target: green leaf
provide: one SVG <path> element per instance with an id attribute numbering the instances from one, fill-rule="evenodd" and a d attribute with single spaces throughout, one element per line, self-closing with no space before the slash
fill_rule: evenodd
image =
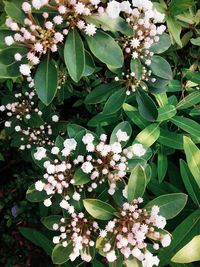
<path id="1" fill-rule="evenodd" d="M 159 214 L 163 216 L 167 219 L 171 219 L 178 215 L 185 206 L 187 201 L 187 195 L 183 193 L 172 193 L 174 194 L 170 194 L 162 195 L 154 199 L 147 204 L 146 207 L 147 208 L 153 207 L 155 205 L 159 206 L 160 210 Z"/>
<path id="2" fill-rule="evenodd" d="M 159 41 L 152 44 L 152 45 L 149 50 L 155 54 L 159 54 L 164 52 L 171 46 L 171 42 L 170 38 L 168 34 L 165 33 L 163 34 L 159 37 Z"/>
<path id="3" fill-rule="evenodd" d="M 195 4 L 194 0 L 181 0 L 181 2 L 178 0 L 173 0 L 170 2 L 169 9 L 169 13 L 173 16 L 177 16 L 175 15 L 181 14 L 188 10 L 190 8 Z"/>
<path id="4" fill-rule="evenodd" d="M 157 166 L 158 174 L 158 179 L 159 183 L 163 183 L 162 182 L 165 176 L 167 171 L 168 163 L 167 157 L 164 153 L 162 148 L 161 151 L 158 152 Z"/>
<path id="5" fill-rule="evenodd" d="M 51 254 L 53 248 L 52 241 L 47 238 L 44 234 L 32 228 L 24 227 L 20 227 L 19 230 L 20 233 L 27 239 L 33 243 L 37 246 L 42 248 L 48 255 L 52 255 Z"/>
<path id="6" fill-rule="evenodd" d="M 198 138 L 200 133 L 200 125 L 196 122 L 190 119 L 184 117 L 178 116 L 174 116 L 176 117 L 170 118 L 171 122 L 184 131 L 189 133 L 194 136 Z"/>
<path id="7" fill-rule="evenodd" d="M 189 195 L 195 204 L 199 207 L 200 207 L 200 196 L 198 186 L 187 165 L 184 160 L 181 159 L 180 162 L 180 172 L 186 189 Z"/>
<path id="8" fill-rule="evenodd" d="M 173 132 L 171 132 L 167 130 L 160 128 L 160 135 L 158 141 L 161 144 L 171 148 L 178 149 L 182 150 L 183 148 L 183 135 L 181 134 L 177 134 Z"/>
<path id="9" fill-rule="evenodd" d="M 118 68 L 122 67 L 124 58 L 123 59 L 123 54 L 121 49 L 119 46 L 111 36 L 104 32 L 100 31 L 98 31 L 95 35 L 91 37 L 87 36 L 86 37 L 87 42 L 89 47 L 91 51 L 99 60 L 108 65 L 113 67 L 114 68 Z"/>
<path id="10" fill-rule="evenodd" d="M 124 88 L 117 91 L 110 96 L 105 104 L 105 105 L 102 112 L 105 115 L 109 115 L 117 112 L 122 106 L 125 101 L 126 97 L 126 88 Z"/>
<path id="11" fill-rule="evenodd" d="M 155 55 L 155 56 L 150 57 L 151 63 L 149 67 L 152 71 L 153 74 L 159 77 L 167 80 L 171 80 L 173 76 L 172 75 L 172 71 L 170 65 L 165 59 L 160 56 Z"/>
<path id="12" fill-rule="evenodd" d="M 149 147 L 159 138 L 160 134 L 159 124 L 158 124 L 155 123 L 148 126 L 137 135 L 135 139 L 138 142 L 142 144 L 146 147 Z"/>
<path id="13" fill-rule="evenodd" d="M 86 209 L 88 213 L 96 219 L 103 220 L 108 220 L 112 219 L 115 215 L 116 211 L 112 206 L 100 200 L 96 199 L 84 199 L 83 201 L 85 209 Z"/>
<path id="14" fill-rule="evenodd" d="M 171 105 L 166 105 L 164 106 L 159 108 L 158 111 L 158 116 L 157 121 L 162 121 L 167 120 L 175 116 L 177 112 L 175 106 Z"/>
<path id="15" fill-rule="evenodd" d="M 184 136 L 183 139 L 184 149 L 186 156 L 188 165 L 191 172 L 194 177 L 194 178 L 200 188 L 200 151 L 198 148 L 192 141 L 189 137 Z"/>
<path id="16" fill-rule="evenodd" d="M 53 100 L 55 96 L 57 91 L 58 81 L 58 69 L 56 64 L 54 60 L 50 59 L 50 57 L 49 56 L 45 56 L 39 65 L 36 71 L 36 73 L 34 79 L 35 87 L 39 98 L 45 105 L 49 105 Z"/>
<path id="17" fill-rule="evenodd" d="M 193 38 L 190 40 L 193 45 L 200 46 L 200 37 L 196 38 Z"/>
<path id="18" fill-rule="evenodd" d="M 86 21 L 95 25 L 100 28 L 104 31 L 110 31 L 116 33 L 117 31 L 121 32 L 121 33 L 129 36 L 133 35 L 133 30 L 131 26 L 127 23 L 126 22 L 123 18 L 119 17 L 112 19 L 110 18 L 106 12 L 104 12 L 101 16 L 97 15 L 94 15 L 85 17 L 85 19 Z"/>
<path id="19" fill-rule="evenodd" d="M 89 176 L 85 173 L 83 172 L 81 168 L 79 168 L 75 171 L 74 176 L 75 177 L 73 177 L 75 181 L 75 185 L 83 185 L 89 182 L 90 181 L 91 181 Z"/>
<path id="20" fill-rule="evenodd" d="M 125 261 L 125 263 L 126 267 L 141 267 L 142 265 L 140 261 L 135 258 L 131 259 L 129 259 Z"/>
<path id="21" fill-rule="evenodd" d="M 158 113 L 156 106 L 152 99 L 149 97 L 147 93 L 146 93 L 142 90 L 137 90 L 136 93 L 136 100 L 138 104 L 138 108 L 140 115 L 146 119 L 147 120 L 152 122 L 156 120 L 157 119 Z"/>
<path id="22" fill-rule="evenodd" d="M 124 103 L 123 106 L 124 111 L 128 117 L 129 119 L 130 117 L 131 121 L 141 129 L 142 129 L 148 126 L 149 123 L 139 114 L 138 109 L 137 109 L 134 107 L 126 103 Z"/>
<path id="23" fill-rule="evenodd" d="M 47 229 L 52 230 L 53 230 L 53 224 L 57 224 L 60 223 L 60 219 L 63 217 L 60 215 L 52 215 L 50 216 L 41 218 L 41 221 L 42 223 Z"/>
<path id="24" fill-rule="evenodd" d="M 85 67 L 85 52 L 83 43 L 81 38 L 77 30 L 76 29 L 72 29 L 67 36 L 65 43 L 64 50 L 64 58 L 66 66 L 70 76 L 75 82 L 79 81 L 84 71 Z"/>
<path id="25" fill-rule="evenodd" d="M 106 84 L 101 84 L 94 88 L 86 97 L 84 102 L 86 103 L 84 104 L 95 104 L 100 103 L 106 101 L 106 100 L 109 96 L 120 88 L 120 87 L 119 83 L 108 83 Z"/>
<path id="26" fill-rule="evenodd" d="M 88 51 L 85 51 L 85 66 L 84 71 L 82 75 L 83 76 L 88 76 L 92 74 L 95 70 L 95 65 L 94 61 L 92 57 Z"/>
<path id="27" fill-rule="evenodd" d="M 197 84 L 200 84 L 200 72 L 195 72 L 190 70 L 186 70 L 185 77 L 189 80 Z"/>
<path id="28" fill-rule="evenodd" d="M 184 246 L 195 236 L 200 234 L 200 209 L 198 209 L 187 217 L 186 219 L 181 222 L 173 232 L 172 234 L 173 238 L 171 243 L 169 247 L 166 248 L 161 250 L 158 256 L 161 261 L 161 266 L 167 266 L 170 261 L 170 260 L 174 255 L 177 252 Z"/>
<path id="29" fill-rule="evenodd" d="M 141 165 L 137 165 L 132 171 L 128 181 L 128 200 L 130 204 L 135 198 L 142 197 L 145 191 L 146 186 L 147 182 L 147 180 L 145 172 L 142 166 Z"/>
<path id="30" fill-rule="evenodd" d="M 181 263 L 188 263 L 198 261 L 200 260 L 200 255 L 199 251 L 200 245 L 200 235 L 196 236 L 180 250 L 175 254 L 171 260 L 172 262 Z"/>
<path id="31" fill-rule="evenodd" d="M 111 135 L 110 140 L 110 144 L 112 144 L 118 141 L 116 134 L 118 131 L 119 130 L 124 131 L 122 132 L 126 132 L 130 139 L 132 133 L 132 129 L 131 126 L 128 121 L 124 121 L 120 123 L 114 128 L 114 129 Z M 125 142 L 123 142 L 125 141 L 121 142 L 122 146 L 125 146 L 129 139 Z"/>
<path id="32" fill-rule="evenodd" d="M 140 60 L 138 59 L 133 59 L 132 57 L 130 67 L 131 68 L 131 72 L 134 72 L 135 74 L 135 78 L 138 80 L 140 80 L 142 76 L 142 69 L 143 67 Z"/>
<path id="33" fill-rule="evenodd" d="M 22 25 L 24 24 L 24 20 L 26 17 L 21 7 L 23 2 L 25 1 L 21 0 L 13 0 L 11 1 L 4 1 L 5 9 L 5 10 L 8 16 L 17 22 L 22 24 Z"/>
<path id="34" fill-rule="evenodd" d="M 35 184 L 32 184 L 28 189 L 26 193 L 26 199 L 31 202 L 40 202 L 44 201 L 47 197 L 48 199 L 48 197 L 45 191 L 39 191 L 35 189 Z"/>
<path id="35" fill-rule="evenodd" d="M 171 36 L 180 47 L 182 47 L 182 43 L 180 38 L 181 30 L 182 30 L 181 26 L 176 18 L 168 16 L 166 21 L 167 23 L 167 25 L 169 32 Z"/>
<path id="36" fill-rule="evenodd" d="M 62 264 L 68 261 L 69 259 L 69 257 L 73 250 L 73 245 L 72 241 L 70 241 L 67 246 L 68 247 L 64 247 L 60 244 L 58 244 L 53 248 L 52 255 L 52 260 L 54 264 Z"/>
<path id="37" fill-rule="evenodd" d="M 189 95 L 185 97 L 177 104 L 176 108 L 180 110 L 188 108 L 196 104 L 200 103 L 200 93 L 199 91 L 195 91 L 189 94 Z M 200 72 L 199 75 L 200 77 Z"/>

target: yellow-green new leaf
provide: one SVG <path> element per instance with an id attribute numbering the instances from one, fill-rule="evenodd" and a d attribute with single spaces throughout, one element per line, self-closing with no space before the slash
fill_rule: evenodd
<path id="1" fill-rule="evenodd" d="M 142 144 L 146 147 L 149 147 L 159 138 L 160 134 L 159 124 L 158 124 L 155 123 L 148 126 L 143 130 L 136 136 L 136 141 Z"/>
<path id="2" fill-rule="evenodd" d="M 171 260 L 172 262 L 181 263 L 189 263 L 193 262 L 198 261 L 200 260 L 200 235 L 196 236 L 191 240 L 191 241 L 175 254 L 173 258 Z"/>
<path id="3" fill-rule="evenodd" d="M 186 155 L 187 162 L 190 170 L 199 187 L 200 187 L 200 151 L 198 148 L 189 137 L 184 136 L 183 141 L 184 146 L 184 150 Z"/>

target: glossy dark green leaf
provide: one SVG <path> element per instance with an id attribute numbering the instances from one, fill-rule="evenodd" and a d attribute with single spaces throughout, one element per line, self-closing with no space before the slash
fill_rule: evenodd
<path id="1" fill-rule="evenodd" d="M 46 105 L 49 105 L 53 100 L 56 94 L 58 85 L 58 69 L 56 64 L 55 61 L 48 56 L 47 57 L 46 55 L 40 63 L 36 71 L 35 75 L 34 80 L 36 91 L 40 100 Z"/>
<path id="2" fill-rule="evenodd" d="M 151 69 L 153 74 L 157 76 L 167 80 L 171 80 L 172 78 L 172 71 L 170 65 L 165 59 L 160 56 L 155 55 L 150 58 L 151 62 L 150 66 L 148 67 Z"/>
<path id="3" fill-rule="evenodd" d="M 138 59 L 133 59 L 132 57 L 130 66 L 131 70 L 131 73 L 132 71 L 135 75 L 135 78 L 138 80 L 140 80 L 142 76 L 142 69 L 143 67 L 140 60 Z"/>
<path id="4" fill-rule="evenodd" d="M 123 54 L 121 49 L 119 46 L 111 36 L 104 32 L 100 31 L 98 31 L 95 35 L 91 37 L 87 36 L 86 37 L 87 42 L 92 53 L 101 61 L 106 64 L 115 68 L 119 68 L 122 67 L 123 63 Z"/>
<path id="5" fill-rule="evenodd" d="M 5 8 L 5 12 L 6 10 L 7 15 L 15 21 L 22 24 L 24 23 L 25 15 L 25 13 L 23 12 L 21 7 L 23 2 L 25 1 L 22 0 L 14 0 L 10 1 L 4 1 Z"/>
<path id="6" fill-rule="evenodd" d="M 177 104 L 176 108 L 180 110 L 188 108 L 196 104 L 200 103 L 200 91 L 195 91 L 191 93 L 185 97 Z M 200 76 L 200 73 L 199 74 Z"/>
<path id="7" fill-rule="evenodd" d="M 200 126 L 196 121 L 189 119 L 185 117 L 177 116 L 175 116 L 169 120 L 171 120 L 171 122 L 184 131 L 187 132 L 196 137 L 199 137 L 200 133 Z"/>
<path id="8" fill-rule="evenodd" d="M 162 121 L 167 120 L 175 116 L 177 112 L 175 106 L 171 105 L 166 105 L 164 106 L 159 108 L 158 111 L 158 116 L 157 121 Z"/>
<path id="9" fill-rule="evenodd" d="M 159 183 L 163 183 L 162 182 L 166 174 L 168 165 L 168 161 L 167 157 L 164 152 L 162 148 L 161 151 L 158 152 L 157 164 L 158 174 L 158 179 Z"/>
<path id="10" fill-rule="evenodd" d="M 47 197 L 48 199 L 48 197 L 45 191 L 39 191 L 35 189 L 35 184 L 32 184 L 28 189 L 26 193 L 26 199 L 30 201 L 31 202 L 39 202 L 44 201 Z"/>
<path id="11" fill-rule="evenodd" d="M 89 175 L 83 172 L 81 168 L 79 168 L 75 171 L 74 176 L 75 177 L 73 177 L 75 181 L 75 185 L 83 185 L 89 182 L 90 180 L 90 179 Z"/>
<path id="12" fill-rule="evenodd" d="M 79 81 L 84 71 L 85 67 L 85 52 L 83 43 L 81 38 L 77 30 L 76 29 L 72 29 L 67 36 L 65 43 L 64 50 L 64 58 L 67 69 L 69 73 L 69 74 L 74 81 L 77 82 Z"/>
<path id="13" fill-rule="evenodd" d="M 53 226 L 54 224 L 58 224 L 60 223 L 60 219 L 63 217 L 60 215 L 51 215 L 47 217 L 42 217 L 41 220 L 42 223 L 47 229 L 52 230 L 53 230 Z"/>
<path id="14" fill-rule="evenodd" d="M 85 51 L 85 66 L 84 71 L 82 75 L 83 76 L 88 76 L 92 74 L 95 70 L 95 65 L 94 61 L 92 57 L 88 51 Z"/>
<path id="15" fill-rule="evenodd" d="M 59 264 L 59 265 L 64 263 L 68 261 L 69 259 L 69 257 L 73 250 L 73 243 L 70 241 L 67 246 L 68 247 L 64 247 L 60 244 L 58 244 L 53 248 L 52 255 L 52 260 L 54 264 Z"/>
<path id="16" fill-rule="evenodd" d="M 150 51 L 156 54 L 159 54 L 165 52 L 171 45 L 171 41 L 169 35 L 165 33 L 164 33 L 159 37 L 159 41 L 152 44 L 151 49 L 150 47 Z"/>
<path id="17" fill-rule="evenodd" d="M 158 141 L 160 143 L 163 145 L 176 149 L 178 149 L 182 150 L 183 148 L 183 134 L 178 134 L 171 131 L 170 131 L 160 128 L 160 135 Z"/>
<path id="18" fill-rule="evenodd" d="M 189 80 L 190 80 L 195 83 L 200 84 L 200 72 L 196 72 L 189 70 L 187 70 L 185 74 L 185 77 Z"/>
<path id="19" fill-rule="evenodd" d="M 105 115 L 107 115 L 115 113 L 120 109 L 125 101 L 126 97 L 126 88 L 124 88 L 117 91 L 110 96 L 105 104 L 105 105 L 102 112 Z"/>
<path id="20" fill-rule="evenodd" d="M 138 108 L 140 115 L 146 119 L 147 121 L 151 121 L 152 122 L 156 120 L 158 116 L 158 112 L 156 106 L 154 102 L 149 96 L 147 93 L 142 90 L 137 90 L 136 93 L 136 99 L 138 104 Z"/>

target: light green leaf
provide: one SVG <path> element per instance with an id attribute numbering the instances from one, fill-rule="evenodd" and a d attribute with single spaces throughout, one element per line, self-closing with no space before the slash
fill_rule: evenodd
<path id="1" fill-rule="evenodd" d="M 98 31 L 93 37 L 85 36 L 89 47 L 91 51 L 99 60 L 108 65 L 113 67 L 114 68 L 118 68 L 122 67 L 124 59 L 123 56 L 122 50 L 112 37 L 106 33 L 101 31 Z"/>
<path id="2" fill-rule="evenodd" d="M 130 204 L 135 198 L 142 197 L 145 191 L 146 186 L 147 182 L 147 180 L 145 172 L 142 166 L 141 165 L 137 165 L 132 171 L 128 181 L 128 200 Z"/>
<path id="3" fill-rule="evenodd" d="M 200 103 L 200 93 L 199 91 L 195 91 L 191 93 L 185 97 L 177 104 L 176 108 L 180 110 L 188 108 L 196 104 Z M 200 77 L 200 72 L 199 75 Z"/>
<path id="4" fill-rule="evenodd" d="M 35 75 L 34 80 L 36 91 L 40 100 L 46 105 L 49 105 L 53 100 L 57 92 L 58 80 L 58 69 L 56 64 L 55 61 L 48 56 L 44 56 L 46 57 L 41 61 L 36 71 Z"/>
<path id="5" fill-rule="evenodd" d="M 200 187 L 200 151 L 198 148 L 192 141 L 189 137 L 184 136 L 183 141 L 185 154 L 186 154 L 187 161 L 189 168 L 195 179 L 199 187 Z"/>
<path id="6" fill-rule="evenodd" d="M 197 236 L 196 236 L 188 243 L 175 254 L 171 260 L 172 262 L 181 263 L 188 263 L 198 261 L 200 260 L 200 235 L 199 235 Z"/>
<path id="7" fill-rule="evenodd" d="M 176 125 L 176 126 L 180 128 L 184 131 L 189 133 L 195 137 L 197 137 L 198 138 L 200 134 L 200 125 L 196 122 L 193 120 L 189 119 L 185 117 L 177 116 L 174 117 L 170 119 L 172 123 Z"/>
<path id="8" fill-rule="evenodd" d="M 53 248 L 52 255 L 52 260 L 54 264 L 59 264 L 59 265 L 64 263 L 68 261 L 69 259 L 69 257 L 73 250 L 73 243 L 70 241 L 67 246 L 68 247 L 64 247 L 60 244 L 58 244 Z"/>
<path id="9" fill-rule="evenodd" d="M 177 112 L 175 106 L 171 105 L 166 105 L 164 106 L 159 108 L 158 111 L 158 116 L 157 121 L 162 121 L 167 120 L 175 116 Z"/>
<path id="10" fill-rule="evenodd" d="M 162 195 L 154 199 L 147 204 L 146 207 L 147 208 L 153 207 L 155 205 L 159 206 L 160 210 L 159 214 L 163 216 L 167 219 L 171 219 L 178 215 L 185 206 L 188 198 L 186 194 L 182 193 L 174 193 L 170 194 Z"/>
<path id="11" fill-rule="evenodd" d="M 193 38 L 190 40 L 193 45 L 200 46 L 200 37 L 196 38 Z"/>
<path id="12" fill-rule="evenodd" d="M 138 142 L 142 144 L 146 147 L 150 147 L 159 137 L 160 133 L 159 124 L 158 124 L 155 123 L 148 126 L 137 135 L 135 139 Z"/>
<path id="13" fill-rule="evenodd" d="M 84 206 L 85 208 L 90 215 L 97 219 L 102 220 L 108 220 L 112 219 L 115 215 L 116 211 L 113 207 L 105 202 L 102 201 L 97 199 L 85 199 L 83 200 Z"/>
<path id="14" fill-rule="evenodd" d="M 167 130 L 160 128 L 160 135 L 158 141 L 161 144 L 171 148 L 178 149 L 182 150 L 183 148 L 183 135 L 181 134 L 177 134 L 173 132 L 171 132 Z"/>
<path id="15" fill-rule="evenodd" d="M 141 267 L 142 265 L 140 261 L 135 258 L 131 259 L 129 259 L 125 261 L 125 263 L 126 267 Z"/>
<path id="16" fill-rule="evenodd" d="M 168 16 L 167 19 L 167 26 L 169 30 L 169 32 L 171 36 L 180 47 L 182 47 L 182 43 L 180 38 L 181 30 L 182 30 L 181 26 L 177 20 L 176 18 Z"/>
<path id="17" fill-rule="evenodd" d="M 69 73 L 69 74 L 74 81 L 77 82 L 79 81 L 84 71 L 85 67 L 85 52 L 83 43 L 81 38 L 77 30 L 76 29 L 72 29 L 67 36 L 65 43 L 64 50 L 64 58 L 67 69 Z"/>

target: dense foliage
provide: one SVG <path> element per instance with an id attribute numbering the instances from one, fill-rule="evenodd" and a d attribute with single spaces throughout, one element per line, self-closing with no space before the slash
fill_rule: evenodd
<path id="1" fill-rule="evenodd" d="M 118 1 L 96 0 L 8 0 L 1 3 L 0 32 L 0 100 L 1 124 L 0 141 L 1 149 L 0 156 L 2 188 L 0 192 L 1 230 L 1 266 L 108 266 L 113 267 L 198 266 L 200 259 L 200 115 L 200 56 L 200 4 L 192 0 L 151 1 L 147 0 Z"/>

